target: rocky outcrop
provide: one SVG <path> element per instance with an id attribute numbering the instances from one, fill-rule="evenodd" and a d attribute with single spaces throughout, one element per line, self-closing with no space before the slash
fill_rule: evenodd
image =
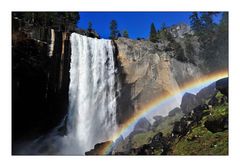
<path id="1" fill-rule="evenodd" d="M 204 103 L 197 105 L 189 112 L 182 115 L 180 108 L 176 108 L 169 112 L 169 115 L 165 117 L 159 116 L 155 116 L 155 121 L 149 131 L 138 133 L 132 133 L 121 142 L 117 148 L 115 146 L 113 154 L 116 155 L 170 155 L 195 155 L 202 154 L 206 155 L 213 154 L 225 155 L 228 151 L 228 147 L 227 143 L 228 137 L 228 102 L 225 95 L 219 91 L 215 89 L 215 83 L 205 88 L 196 93 L 200 95 L 199 99 L 204 99 Z M 201 95 L 204 91 L 210 94 L 203 96 Z M 182 116 L 178 119 L 172 119 L 178 115 Z M 213 104 L 211 99 L 215 99 L 214 106 Z M 228 88 L 223 86 L 220 90 Z M 166 126 L 167 123 L 173 126 Z M 194 95 L 195 98 L 198 97 Z M 222 81 L 220 80 L 216 82 Z"/>
<path id="2" fill-rule="evenodd" d="M 99 143 L 95 145 L 93 149 L 87 152 L 85 152 L 85 155 L 102 155 L 103 154 L 102 151 L 105 147 L 110 145 L 114 142 L 110 141 L 106 141 L 106 142 Z"/>
<path id="3" fill-rule="evenodd" d="M 196 66 L 190 63 L 177 61 L 174 57 L 175 51 L 166 51 L 166 43 L 153 43 L 149 41 L 137 40 L 137 41 L 129 39 L 124 38 L 120 38 L 115 41 L 118 52 L 117 56 L 119 63 L 120 68 L 123 75 L 122 80 L 122 93 L 121 97 L 122 101 L 122 106 L 125 106 L 125 109 L 120 112 L 127 112 L 123 115 L 132 115 L 132 113 L 136 112 L 152 100 L 164 94 L 173 93 L 179 90 L 179 87 L 185 82 L 192 79 L 197 78 L 201 75 L 201 70 Z M 126 108 L 125 102 L 128 102 L 128 108 Z M 158 114 L 167 114 L 161 111 L 163 113 L 155 113 Z M 119 118 L 123 121 L 119 121 L 124 123 L 124 119 Z M 172 105 L 177 107 L 177 104 Z M 178 103 L 176 101 L 173 103 Z M 121 100 L 120 103 L 121 106 Z"/>
<path id="4" fill-rule="evenodd" d="M 228 78 L 224 78 L 222 79 L 217 81 L 216 84 L 216 89 L 218 90 L 227 97 L 228 97 Z"/>
<path id="5" fill-rule="evenodd" d="M 198 99 L 199 103 L 205 103 L 206 100 L 212 97 L 214 97 L 214 94 L 215 96 L 217 90 L 216 89 L 216 84 L 215 82 L 206 87 L 200 90 L 196 95 L 197 99 Z"/>
<path id="6" fill-rule="evenodd" d="M 182 112 L 182 110 L 178 107 L 174 108 L 173 110 L 169 111 L 168 116 L 171 117 L 175 116 L 176 114 Z"/>
<path id="7" fill-rule="evenodd" d="M 153 129 L 157 127 L 164 119 L 164 117 L 160 115 L 161 116 L 155 116 L 153 117 L 154 121 L 152 125 L 152 127 Z"/>
<path id="8" fill-rule="evenodd" d="M 194 34 L 193 31 L 192 31 L 190 26 L 184 23 L 179 24 L 175 25 L 174 25 L 167 29 L 172 35 L 174 38 L 184 38 L 186 34 Z"/>
<path id="9" fill-rule="evenodd" d="M 160 131 L 159 133 L 155 135 L 149 144 L 146 144 L 138 148 L 131 149 L 129 154 L 140 155 L 166 155 L 169 149 L 169 146 L 168 139 L 165 137 L 163 135 Z"/>
<path id="10" fill-rule="evenodd" d="M 189 93 L 185 93 L 182 98 L 182 101 L 180 106 L 182 111 L 184 112 L 182 113 L 188 113 L 194 108 L 199 105 L 199 102 L 196 96 L 196 95 Z"/>
<path id="11" fill-rule="evenodd" d="M 211 99 L 211 100 L 214 104 L 214 98 L 217 92 L 216 88 L 216 84 L 215 82 L 200 90 L 196 95 L 189 93 L 185 93 L 182 99 L 181 105 L 180 105 L 182 110 L 184 113 L 188 113 L 192 111 L 193 109 L 199 105 L 205 104 L 206 102 L 206 100 Z"/>
<path id="12" fill-rule="evenodd" d="M 69 39 L 70 33 L 53 31 L 49 28 L 37 27 L 28 30 L 26 27 L 14 27 L 19 25 L 14 23 L 13 28 L 12 37 L 12 79 L 13 77 L 12 86 L 13 97 L 12 101 L 13 107 L 12 113 L 13 115 L 13 141 L 22 139 L 35 137 L 46 133 L 50 130 L 59 125 L 64 116 L 66 115 L 68 107 L 68 95 L 69 79 L 70 59 L 71 51 Z"/>
<path id="13" fill-rule="evenodd" d="M 145 132 L 150 130 L 151 126 L 150 122 L 144 117 L 140 119 L 135 126 L 134 129 L 135 132 Z"/>
<path id="14" fill-rule="evenodd" d="M 204 124 L 206 128 L 210 131 L 214 133 L 219 132 L 221 132 L 228 129 L 228 120 L 227 116 L 225 116 L 223 117 L 216 118 L 210 117 L 208 118 Z"/>

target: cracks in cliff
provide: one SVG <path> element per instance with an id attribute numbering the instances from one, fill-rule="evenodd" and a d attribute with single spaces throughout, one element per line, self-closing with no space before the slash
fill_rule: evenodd
<path id="1" fill-rule="evenodd" d="M 116 97 L 117 97 L 117 123 L 120 124 L 124 123 L 127 120 L 133 115 L 134 110 L 133 103 L 131 99 L 132 84 L 128 84 L 126 81 L 126 74 L 120 61 L 119 60 L 119 50 L 117 45 L 115 41 L 113 40 L 112 39 L 112 44 L 114 47 L 115 63 L 117 68 L 118 74 L 117 73 L 118 83 L 116 83 L 121 85 L 120 89 Z"/>

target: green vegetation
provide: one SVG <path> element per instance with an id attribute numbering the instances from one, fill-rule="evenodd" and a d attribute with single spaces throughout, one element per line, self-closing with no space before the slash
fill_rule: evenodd
<path id="1" fill-rule="evenodd" d="M 178 142 L 176 141 L 172 148 L 172 154 L 175 155 L 227 155 L 228 153 L 228 132 L 227 130 L 222 132 L 213 133 L 209 131 L 202 125 L 200 126 L 194 127 L 190 133 L 179 141 Z"/>
<path id="2" fill-rule="evenodd" d="M 36 26 L 48 27 L 61 31 L 67 31 L 75 28 L 77 23 L 80 18 L 80 16 L 78 12 L 14 12 L 12 13 L 13 17 L 17 17 L 17 18 L 21 19 L 22 23 L 20 24 L 31 26 L 37 27 Z"/>
<path id="3" fill-rule="evenodd" d="M 92 22 L 90 20 L 88 23 L 88 30 L 90 30 L 91 32 L 92 28 Z"/>
<path id="4" fill-rule="evenodd" d="M 116 20 L 112 20 L 110 24 L 110 39 L 117 39 L 118 38 L 120 33 L 119 32 L 117 26 L 117 21 Z"/>
<path id="5" fill-rule="evenodd" d="M 169 116 L 164 117 L 163 121 L 155 128 L 152 130 L 147 132 L 139 133 L 133 136 L 132 140 L 131 141 L 133 147 L 136 148 L 141 146 L 145 144 L 148 144 L 151 140 L 158 132 L 162 132 L 163 134 L 163 136 L 169 136 L 172 130 L 174 123 L 175 122 L 180 120 L 183 115 L 183 113 L 179 113 L 181 112 L 177 113 L 176 114 L 176 115 L 171 117 Z"/>
<path id="6" fill-rule="evenodd" d="M 156 41 L 157 43 L 157 33 L 154 23 L 152 23 L 151 26 L 149 39 L 150 41 L 155 43 Z"/>
<path id="7" fill-rule="evenodd" d="M 217 121 L 222 119 L 228 117 L 228 104 L 226 103 L 220 104 L 220 100 L 223 96 L 219 91 L 218 93 L 215 97 L 219 100 L 219 105 L 217 105 L 210 109 L 206 110 L 205 111 L 205 112 L 209 112 L 210 114 L 202 118 L 202 119 L 199 125 L 195 125 L 188 134 L 181 139 L 179 140 L 175 140 L 175 142 L 172 146 L 172 153 L 170 154 L 179 155 L 227 155 L 228 153 L 228 130 L 222 130 L 224 131 L 214 133 L 208 130 L 205 126 L 205 122 L 208 121 Z"/>
<path id="8" fill-rule="evenodd" d="M 165 149 L 168 149 L 166 154 L 173 155 L 228 155 L 228 126 L 226 120 L 228 117 L 228 104 L 225 96 L 218 91 L 214 96 L 217 100 L 215 104 L 207 109 L 201 110 L 203 117 L 198 122 L 194 121 L 195 116 L 191 115 L 185 115 L 185 119 L 181 120 L 184 115 L 182 112 L 176 112 L 175 115 L 167 116 L 160 120 L 156 125 L 157 126 L 152 126 L 152 130 L 145 132 L 133 134 L 122 142 L 120 146 L 124 151 L 124 148 L 136 149 L 143 148 L 148 150 L 150 154 L 159 155 L 163 153 L 163 146 L 159 147 L 158 144 L 162 145 L 160 143 L 151 145 L 152 139 L 160 132 L 162 132 L 163 136 L 170 143 L 164 143 L 168 145 Z M 182 136 L 172 136 L 173 127 L 176 122 L 179 121 L 190 121 L 190 125 L 187 134 L 183 134 Z M 135 154 L 137 153 L 132 151 L 131 154 Z M 187 128 L 186 126 L 181 128 Z M 142 153 L 140 150 L 138 153 Z"/>
<path id="9" fill-rule="evenodd" d="M 162 132 L 163 134 L 163 136 L 167 136 L 171 135 L 171 132 L 173 128 L 173 126 L 175 122 L 180 120 L 182 118 L 183 114 L 182 112 L 178 112 L 180 113 L 176 113 L 175 116 L 170 117 L 170 116 L 165 117 L 165 119 L 153 130 L 157 132 Z"/>
<path id="10" fill-rule="evenodd" d="M 157 39 L 160 40 L 168 40 L 168 35 L 169 35 L 167 31 L 167 27 L 166 27 L 165 23 L 162 23 L 160 30 L 158 30 L 157 35 Z"/>
<path id="11" fill-rule="evenodd" d="M 129 35 L 127 30 L 125 30 L 124 29 L 123 34 L 122 36 L 126 38 L 129 38 Z"/>
<path id="12" fill-rule="evenodd" d="M 176 54 L 175 58 L 180 61 L 185 62 L 187 61 L 187 59 L 184 53 L 184 51 L 181 45 L 177 42 L 176 42 L 171 34 L 171 33 L 166 31 L 164 34 L 166 37 L 165 37 L 169 42 L 168 47 L 173 49 L 175 52 L 175 56 Z"/>
<path id="13" fill-rule="evenodd" d="M 191 22 L 191 26 L 195 33 L 195 34 L 198 38 L 199 44 L 200 42 L 200 55 L 199 55 L 202 60 L 204 60 L 204 64 L 202 67 L 206 72 L 216 70 L 220 68 L 227 68 L 228 64 L 228 13 L 226 12 L 223 13 L 222 19 L 219 24 L 213 23 L 213 18 L 216 14 L 220 14 L 219 13 L 213 12 L 204 12 L 200 13 L 196 12 L 192 12 L 194 13 L 190 16 Z"/>
<path id="14" fill-rule="evenodd" d="M 185 55 L 188 60 L 188 62 L 193 63 L 191 64 L 195 64 L 195 60 L 194 58 L 196 54 L 194 48 L 193 44 L 192 44 L 191 40 L 193 36 L 191 35 L 186 35 L 186 39 L 184 40 L 185 42 L 185 48 L 186 46 L 185 51 Z"/>
<path id="15" fill-rule="evenodd" d="M 160 30 L 157 33 L 156 37 L 156 41 L 161 41 L 159 40 L 164 41 L 162 40 L 167 41 L 169 42 L 166 50 L 169 51 L 173 50 L 175 53 L 175 58 L 180 61 L 185 62 L 186 62 L 191 59 L 189 59 L 185 56 L 184 51 L 181 45 L 177 42 L 175 40 L 171 33 L 168 31 L 166 25 L 163 23 Z"/>
<path id="16" fill-rule="evenodd" d="M 133 136 L 132 141 L 131 139 L 132 145 L 132 147 L 135 148 L 139 147 L 145 144 L 148 144 L 151 140 L 153 137 L 153 136 L 157 134 L 157 132 L 149 131 L 147 131 L 149 132 L 139 133 Z"/>

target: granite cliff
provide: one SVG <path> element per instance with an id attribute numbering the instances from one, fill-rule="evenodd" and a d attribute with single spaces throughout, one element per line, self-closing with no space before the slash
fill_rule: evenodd
<path id="1" fill-rule="evenodd" d="M 181 86 L 186 82 L 195 79 L 199 78 L 202 74 L 201 69 L 197 66 L 189 62 L 183 62 L 176 59 L 176 50 L 165 51 L 168 46 L 167 40 L 160 43 L 153 43 L 149 41 L 143 40 L 133 40 L 124 38 L 120 38 L 115 41 L 118 52 L 117 57 L 121 71 L 123 77 L 121 77 L 122 86 L 120 102 L 120 110 L 121 113 L 119 117 L 121 123 L 125 119 L 124 116 L 128 116 L 141 109 L 145 105 L 149 102 L 162 94 L 167 93 L 172 93 L 178 91 Z M 155 114 L 167 115 L 167 112 L 175 107 L 180 104 L 179 98 L 169 106 L 170 107 Z M 125 107 L 121 110 L 121 106 Z"/>
<path id="2" fill-rule="evenodd" d="M 55 127 L 59 125 L 68 112 L 68 103 L 69 75 L 71 56 L 71 44 L 69 38 L 72 32 L 74 32 L 93 37 L 99 38 L 99 36 L 95 31 L 89 32 L 72 28 L 63 30 L 40 26 L 33 26 L 28 23 L 23 26 L 18 18 L 13 18 L 12 43 L 12 90 L 13 97 L 12 101 L 13 105 L 12 117 L 13 121 L 13 140 L 16 145 L 18 140 L 33 139 L 39 136 L 46 134 Z M 173 37 L 174 42 L 180 45 L 172 45 L 172 41 L 164 39 L 156 43 L 153 43 L 147 40 L 134 40 L 126 38 L 119 38 L 111 42 L 114 47 L 115 58 L 119 80 L 121 87 L 117 102 L 117 121 L 120 126 L 123 123 L 147 104 L 154 99 L 162 94 L 169 93 L 173 93 L 179 90 L 184 83 L 193 79 L 198 79 L 203 73 L 201 66 L 202 61 L 198 59 L 199 45 L 196 38 L 191 30 L 188 26 L 182 24 L 168 29 Z M 185 112 L 184 106 L 176 109 L 180 104 L 180 99 L 176 99 L 165 108 L 143 121 L 136 129 L 146 132 L 150 130 L 151 120 L 157 129 L 162 120 L 162 116 L 168 116 L 167 126 L 171 128 L 174 121 L 179 120 L 183 113 L 189 113 L 189 111 Z M 154 140 L 161 140 L 161 147 L 167 147 L 164 143 L 168 138 L 163 138 L 165 131 L 155 135 Z M 194 47 L 195 57 L 189 57 L 187 43 L 190 42 Z M 66 124 L 58 129 L 60 135 L 66 135 Z M 196 107 L 197 103 L 186 110 L 191 110 Z M 140 147 L 145 141 L 135 146 Z M 198 95 L 203 97 L 204 93 Z M 180 48 L 182 55 L 179 55 Z M 172 110 L 169 115 L 167 113 Z M 99 144 L 96 148 L 100 148 Z"/>

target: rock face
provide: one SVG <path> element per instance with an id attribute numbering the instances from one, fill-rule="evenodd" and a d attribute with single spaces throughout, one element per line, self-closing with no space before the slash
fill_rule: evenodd
<path id="1" fill-rule="evenodd" d="M 111 144 L 112 144 L 112 141 L 107 141 L 105 142 L 96 144 L 94 147 L 95 148 L 85 153 L 85 155 L 102 155 L 102 149 Z"/>
<path id="2" fill-rule="evenodd" d="M 176 114 L 182 112 L 182 110 L 178 107 L 174 108 L 173 110 L 169 111 L 168 116 L 171 117 L 175 116 Z"/>
<path id="3" fill-rule="evenodd" d="M 181 105 L 181 111 L 182 109 L 183 113 L 188 113 L 194 108 L 198 105 L 199 105 L 199 102 L 196 96 L 196 95 L 189 93 L 185 93 L 182 98 L 182 101 L 180 107 Z"/>
<path id="4" fill-rule="evenodd" d="M 190 63 L 186 63 L 178 61 L 174 58 L 175 51 L 165 51 L 166 44 L 162 43 L 153 43 L 149 41 L 137 40 L 137 41 L 129 39 L 124 38 L 120 38 L 115 41 L 118 52 L 117 56 L 121 70 L 122 74 L 122 94 L 120 99 L 125 99 L 120 101 L 120 106 L 125 106 L 125 108 L 121 111 L 123 115 L 127 115 L 131 116 L 135 112 L 142 108 L 146 104 L 152 100 L 164 94 L 173 93 L 179 90 L 179 86 L 180 86 L 185 82 L 194 78 L 200 77 L 201 73 L 200 69 L 196 66 Z M 123 122 L 126 118 L 119 116 L 119 123 Z"/>
<path id="5" fill-rule="evenodd" d="M 183 37 L 187 34 L 193 34 L 193 31 L 192 31 L 190 26 L 186 24 L 182 23 L 182 24 L 175 25 L 170 27 L 169 29 L 168 27 L 168 30 L 172 35 L 174 38 L 185 38 Z"/>
<path id="6" fill-rule="evenodd" d="M 144 117 L 145 118 L 141 118 L 137 123 L 134 128 L 134 131 L 137 132 L 145 132 L 150 130 L 151 126 L 150 122 Z"/>
<path id="7" fill-rule="evenodd" d="M 60 32 L 55 32 L 48 28 L 36 27 L 30 30 L 27 30 L 22 27 L 14 27 L 18 25 L 14 23 L 13 30 L 12 47 L 12 79 L 13 77 L 12 86 L 13 98 L 12 100 L 13 108 L 12 112 L 13 116 L 13 141 L 21 139 L 24 137 L 29 138 L 37 136 L 46 133 L 54 127 L 57 126 L 66 114 L 68 107 L 68 94 L 69 80 L 70 58 L 71 52 L 69 38 L 70 33 Z"/>
<path id="8" fill-rule="evenodd" d="M 223 94 L 228 97 L 228 78 L 224 78 L 222 79 L 217 81 L 216 84 L 216 89 L 218 90 Z"/>
<path id="9" fill-rule="evenodd" d="M 216 93 L 216 84 L 215 82 L 210 85 L 206 87 L 199 91 L 196 95 L 198 99 L 198 100 L 200 103 L 204 103 L 206 99 L 210 99 L 208 98 L 213 97 Z"/>
<path id="10" fill-rule="evenodd" d="M 221 91 L 217 91 L 212 94 L 212 96 L 206 95 L 209 99 L 205 99 L 203 104 L 200 104 L 196 106 L 189 112 L 182 115 L 180 108 L 175 108 L 174 110 L 170 111 L 168 116 L 164 117 L 160 116 L 154 116 L 155 120 L 154 124 L 159 122 L 158 126 L 155 125 L 148 131 L 140 133 L 132 133 L 121 142 L 118 147 L 114 148 L 112 154 L 117 155 L 167 155 L 226 155 L 228 151 L 228 103 L 225 95 L 220 92 Z M 211 86 L 202 89 L 199 93 L 204 92 L 209 89 L 211 89 L 212 84 Z M 180 113 L 180 119 L 172 119 Z M 213 106 L 210 99 L 216 99 L 216 100 Z M 222 87 L 222 89 L 227 89 L 226 87 Z M 172 126 L 166 126 L 167 123 Z"/>
<path id="11" fill-rule="evenodd" d="M 205 103 L 207 99 L 211 99 L 210 102 L 211 100 L 214 104 L 214 96 L 216 93 L 217 92 L 216 88 L 216 84 L 215 82 L 210 85 L 206 87 L 199 91 L 196 95 L 189 93 L 185 93 L 182 99 L 181 105 L 180 105 L 182 110 L 184 113 L 188 113 L 192 111 L 197 106 Z"/>

